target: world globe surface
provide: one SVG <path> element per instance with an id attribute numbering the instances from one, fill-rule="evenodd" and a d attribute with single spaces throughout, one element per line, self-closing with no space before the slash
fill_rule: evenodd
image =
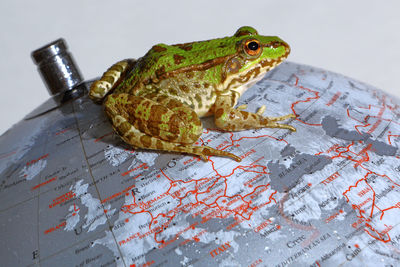
<path id="1" fill-rule="evenodd" d="M 0 255 L 4 266 L 282 266 L 383 266 L 398 265 L 400 258 L 400 125 L 400 101 L 378 89 L 338 74 L 307 66 L 286 62 L 270 72 L 240 98 L 239 104 L 247 104 L 249 111 L 256 112 L 260 106 L 266 105 L 265 116 L 280 116 L 293 113 L 298 117 L 288 123 L 297 128 L 297 132 L 269 128 L 236 132 L 224 132 L 216 129 L 212 117 L 203 119 L 204 131 L 197 143 L 233 153 L 243 158 L 240 163 L 227 158 L 212 157 L 206 162 L 194 156 L 130 148 L 114 133 L 100 106 L 92 103 L 86 95 L 39 116 L 21 121 L 0 137 Z"/>

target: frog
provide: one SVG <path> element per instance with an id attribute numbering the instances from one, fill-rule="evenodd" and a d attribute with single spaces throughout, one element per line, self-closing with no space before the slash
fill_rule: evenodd
<path id="1" fill-rule="evenodd" d="M 245 110 L 248 106 L 242 105 L 236 107 L 238 100 L 245 91 L 261 79 L 269 71 L 285 60 L 290 52 L 290 46 L 279 37 L 259 35 L 255 28 L 248 26 L 242 26 L 231 36 L 214 39 L 169 45 L 161 43 L 154 45 L 143 57 L 136 59 L 128 58 L 114 64 L 97 80 L 90 87 L 89 96 L 94 102 L 103 104 L 105 112 L 111 123 L 114 130 L 124 142 L 135 148 L 187 154 L 197 156 L 206 161 L 212 156 L 225 157 L 241 162 L 241 157 L 224 150 L 219 150 L 206 145 L 196 145 L 203 132 L 202 118 L 213 115 L 215 126 L 222 131 L 232 132 L 265 128 L 274 128 L 285 129 L 295 132 L 296 128 L 288 124 L 282 124 L 277 122 L 296 118 L 295 114 L 273 117 L 263 116 L 266 106 L 262 106 L 254 113 Z"/>

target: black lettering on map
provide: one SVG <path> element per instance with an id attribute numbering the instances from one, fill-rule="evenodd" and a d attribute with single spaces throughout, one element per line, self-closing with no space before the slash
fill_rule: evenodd
<path id="1" fill-rule="evenodd" d="M 137 195 L 135 194 L 140 194 L 140 190 L 139 192 L 138 188 L 133 188 L 131 191 L 133 196 Z"/>
<path id="2" fill-rule="evenodd" d="M 39 250 L 36 250 L 32 252 L 32 259 L 34 260 L 38 258 L 39 256 Z"/>
<path id="3" fill-rule="evenodd" d="M 79 228 L 75 228 L 74 231 L 76 235 L 80 235 L 82 232 L 82 224 Z"/>

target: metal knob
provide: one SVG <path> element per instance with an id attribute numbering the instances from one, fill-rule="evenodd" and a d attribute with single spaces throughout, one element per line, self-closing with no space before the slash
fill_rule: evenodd
<path id="1" fill-rule="evenodd" d="M 39 73 L 48 90 L 50 95 L 55 95 L 70 90 L 83 81 L 83 78 L 78 68 L 69 52 L 64 39 L 60 38 L 32 52 L 31 56 L 34 62 L 38 67 Z"/>

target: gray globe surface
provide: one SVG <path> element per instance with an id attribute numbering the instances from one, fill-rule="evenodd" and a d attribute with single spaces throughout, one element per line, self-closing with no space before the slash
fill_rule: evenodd
<path id="1" fill-rule="evenodd" d="M 400 259 L 400 125 L 400 101 L 378 89 L 338 74 L 307 66 L 286 62 L 269 73 L 241 97 L 239 104 L 248 104 L 248 110 L 255 112 L 261 105 L 266 105 L 265 116 L 278 116 L 294 113 L 299 116 L 289 123 L 297 128 L 297 132 L 275 129 L 263 129 L 235 132 L 223 132 L 216 129 L 212 117 L 203 119 L 204 131 L 198 143 L 234 153 L 242 158 L 241 163 L 225 158 L 211 157 L 205 162 L 193 156 L 129 148 L 114 133 L 100 106 L 92 103 L 86 95 L 36 117 L 21 121 L 0 137 L 0 257 L 3 266 L 277 266 L 396 266 Z"/>

